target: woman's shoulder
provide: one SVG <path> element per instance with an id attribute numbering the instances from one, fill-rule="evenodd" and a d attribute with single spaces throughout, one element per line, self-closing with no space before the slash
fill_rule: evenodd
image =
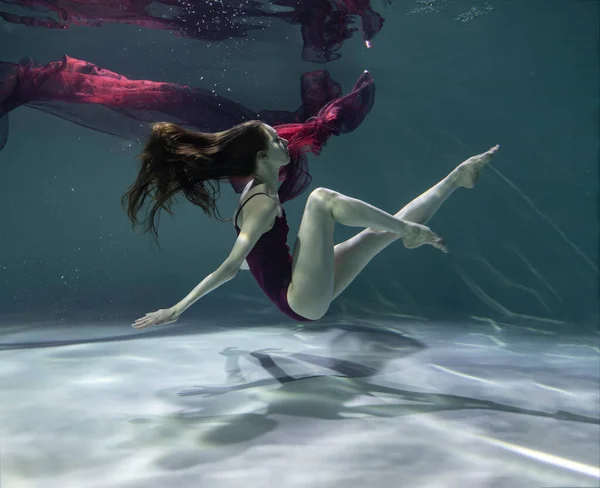
<path id="1" fill-rule="evenodd" d="M 280 205 L 278 193 L 270 190 L 267 184 L 262 182 L 257 182 L 253 179 L 247 186 L 242 193 L 239 201 L 240 205 L 254 195 L 259 194 L 264 194 L 272 198 L 279 205 Z"/>
<path id="2" fill-rule="evenodd" d="M 245 202 L 246 202 L 255 195 L 263 194 L 268 197 L 272 199 L 277 206 L 277 214 L 280 218 L 283 214 L 283 210 L 277 194 L 273 195 L 268 189 L 267 185 L 264 183 L 258 183 L 253 186 L 252 181 L 244 190 L 241 195 L 236 209 L 234 215 L 240 214 L 241 217 L 243 217 L 243 212 L 245 208 Z"/>
<path id="3" fill-rule="evenodd" d="M 269 195 L 270 196 L 267 185 L 264 183 L 258 183 L 251 185 L 248 187 L 248 191 L 246 192 L 246 196 L 248 196 L 259 193 L 265 193 Z M 242 193 L 242 198 L 239 199 L 242 200 L 244 195 Z"/>

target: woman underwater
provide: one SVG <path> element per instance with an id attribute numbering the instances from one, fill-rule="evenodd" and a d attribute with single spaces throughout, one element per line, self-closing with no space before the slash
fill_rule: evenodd
<path id="1" fill-rule="evenodd" d="M 443 242 L 424 225 L 455 188 L 473 186 L 480 169 L 497 152 L 497 146 L 464 162 L 439 183 L 403 208 L 394 216 L 363 202 L 323 188 L 313 191 L 308 198 L 292 256 L 287 245 L 287 222 L 281 204 L 299 196 L 310 184 L 306 153 L 319 154 L 329 137 L 354 131 L 370 111 L 374 102 L 375 84 L 368 71 L 361 75 L 350 92 L 342 96 L 340 86 L 323 70 L 303 74 L 301 82 L 302 105 L 295 112 L 279 111 L 256 112 L 207 90 L 169 83 L 131 79 L 88 62 L 66 56 L 42 67 L 28 58 L 17 64 L 0 62 L 0 150 L 8 136 L 8 113 L 23 104 L 53 114 L 90 128 L 132 140 L 147 139 L 139 174 L 123 200 L 134 226 L 148 196 L 153 202 L 146 228 L 156 233 L 155 217 L 161 209 L 170 211 L 170 200 L 179 192 L 210 215 L 216 212 L 214 183 L 227 179 L 241 196 L 234 220 L 238 237 L 229 257 L 185 298 L 173 307 L 148 314 L 135 322 L 134 327 L 139 328 L 174 322 L 192 303 L 235 276 L 245 260 L 260 286 L 279 309 L 296 320 L 314 320 L 323 316 L 331 303 L 353 280 L 375 255 L 397 239 L 402 238 L 407 248 L 428 244 L 446 250 Z M 334 223 L 366 229 L 349 240 L 333 246 Z M 159 119 L 170 122 L 155 125 L 148 139 L 145 122 Z M 256 118 L 264 122 L 246 122 Z"/>
<path id="2" fill-rule="evenodd" d="M 170 123 L 156 123 L 141 155 L 142 164 L 138 176 L 122 199 L 133 225 L 139 224 L 138 216 L 148 196 L 155 202 L 145 220 L 145 228 L 157 236 L 156 217 L 161 208 L 169 211 L 172 197 L 180 193 L 211 216 L 217 212 L 215 192 L 209 192 L 206 185 L 226 178 L 246 181 L 233 221 L 237 238 L 228 257 L 177 304 L 145 315 L 131 324 L 137 329 L 176 322 L 183 312 L 199 299 L 235 277 L 245 260 L 258 284 L 273 303 L 286 315 L 298 321 L 314 321 L 324 316 L 333 300 L 351 283 L 373 257 L 400 237 L 405 247 L 413 249 L 427 243 L 447 253 L 444 241 L 424 225 L 457 187 L 473 188 L 482 167 L 499 151 L 496 146 L 461 163 L 445 178 L 393 215 L 364 202 L 326 188 L 318 188 L 309 193 L 292 255 L 287 245 L 288 223 L 280 199 L 285 182 L 280 187 L 281 176 L 306 145 L 306 127 L 310 128 L 310 137 L 317 138 L 322 125 L 330 126 L 348 118 L 342 116 L 345 107 L 334 103 L 322 110 L 315 120 L 310 120 L 301 128 L 284 125 L 274 128 L 260 121 L 248 121 L 221 132 L 211 133 L 194 132 Z M 365 229 L 348 240 L 337 245 L 332 241 L 335 223 Z"/>

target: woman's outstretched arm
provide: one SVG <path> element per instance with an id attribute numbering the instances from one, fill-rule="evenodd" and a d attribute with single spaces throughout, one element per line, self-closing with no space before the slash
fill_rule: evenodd
<path id="1" fill-rule="evenodd" d="M 143 317 L 138 318 L 132 325 L 135 329 L 140 329 L 156 325 L 160 325 L 169 324 L 177 321 L 182 313 L 199 299 L 235 277 L 236 272 L 223 264 L 217 268 L 218 269 L 211 273 L 198 284 L 190 293 L 174 306 L 166 309 L 160 309 L 154 312 L 148 313 Z"/>
<path id="2" fill-rule="evenodd" d="M 250 199 L 245 206 L 244 219 L 240 233 L 228 257 L 218 268 L 199 283 L 191 292 L 175 305 L 167 309 L 160 309 L 137 319 L 132 325 L 136 330 L 156 325 L 170 324 L 178 320 L 181 314 L 198 300 L 223 284 L 233 279 L 237 274 L 243 262 L 263 233 L 267 231 L 277 214 L 277 205 L 273 199 L 265 195 Z"/>

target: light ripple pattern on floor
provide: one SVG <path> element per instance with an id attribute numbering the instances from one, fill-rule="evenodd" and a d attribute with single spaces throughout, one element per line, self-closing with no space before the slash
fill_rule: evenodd
<path id="1" fill-rule="evenodd" d="M 204 328 L 185 324 L 170 325 L 171 334 L 119 336 L 114 327 L 94 327 L 95 336 L 61 341 L 66 331 L 48 326 L 34 330 L 16 326 L 0 339 L 0 456 L 2 486 L 25 488 L 68 488 L 257 487 L 384 487 L 598 487 L 600 478 L 599 375 L 598 338 L 530 336 L 493 329 L 485 324 L 380 323 L 353 325 L 344 321 L 299 328 L 277 325 Z"/>

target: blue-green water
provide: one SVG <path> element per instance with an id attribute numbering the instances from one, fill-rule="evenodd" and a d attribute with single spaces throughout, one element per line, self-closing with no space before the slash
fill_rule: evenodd
<path id="1" fill-rule="evenodd" d="M 502 147 L 473 190 L 457 190 L 428 224 L 448 241 L 449 255 L 427 247 L 409 251 L 397 243 L 382 252 L 335 302 L 323 320 L 303 329 L 277 311 L 246 272 L 196 303 L 175 325 L 139 332 L 128 326 L 137 316 L 176 303 L 227 256 L 236 235 L 230 224 L 211 221 L 189 204 L 175 205 L 175 216 L 161 218 L 161 251 L 145 237 L 132 233 L 118 200 L 135 176 L 137 145 L 22 106 L 10 114 L 9 142 L 0 153 L 0 442 L 0 478 L 3 487 L 79 487 L 240 486 L 332 487 L 345 486 L 598 486 L 599 403 L 598 310 L 599 1 L 398 1 L 371 4 L 386 20 L 368 50 L 358 32 L 341 47 L 341 58 L 322 65 L 302 60 L 300 26 L 277 21 L 241 40 L 208 41 L 179 37 L 165 31 L 131 25 L 76 26 L 63 30 L 27 27 L 0 20 L 0 61 L 17 62 L 27 55 L 43 65 L 68 54 L 130 77 L 205 87 L 253 109 L 294 110 L 299 106 L 300 74 L 324 67 L 347 91 L 365 68 L 374 76 L 377 90 L 374 108 L 356 132 L 331 139 L 319 157 L 311 157 L 312 189 L 323 185 L 394 213 L 467 158 L 499 143 Z M 285 205 L 293 243 L 307 194 Z M 232 214 L 237 196 L 224 184 L 220 205 L 224 216 Z M 199 386 L 235 388 L 185 397 L 176 394 Z M 335 240 L 349 238 L 355 230 L 339 227 Z"/>

